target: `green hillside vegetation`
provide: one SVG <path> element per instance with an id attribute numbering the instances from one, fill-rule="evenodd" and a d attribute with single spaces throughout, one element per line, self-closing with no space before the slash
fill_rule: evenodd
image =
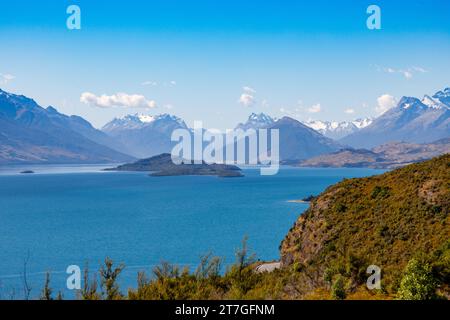
<path id="1" fill-rule="evenodd" d="M 319 274 L 327 274 L 330 281 L 337 276 L 344 276 L 348 279 L 350 288 L 354 289 L 365 282 L 367 278 L 366 269 L 369 265 L 378 265 L 382 271 L 382 285 L 384 292 L 395 294 L 400 284 L 403 270 L 411 259 L 415 258 L 427 265 L 431 266 L 441 279 L 441 284 L 448 286 L 450 223 L 449 217 L 450 207 L 450 154 L 428 161 L 415 164 L 380 175 L 367 178 L 349 179 L 330 187 L 311 203 L 311 207 L 299 218 L 281 245 L 281 254 L 283 265 L 308 270 L 316 268 Z M 448 287 L 440 289 L 448 291 Z"/>
<path id="2" fill-rule="evenodd" d="M 249 252 L 245 241 L 236 254 L 236 262 L 222 274 L 221 259 L 208 255 L 202 259 L 198 268 L 193 270 L 165 263 L 153 270 L 152 274 L 138 273 L 136 289 L 119 290 L 116 283 L 123 266 L 114 267 L 112 261 L 107 259 L 100 273 L 99 286 L 86 270 L 84 285 L 78 296 L 83 299 L 420 299 L 448 299 L 450 295 L 450 155 L 448 154 L 425 162 L 411 165 L 377 176 L 366 178 L 348 179 L 330 187 L 319 196 L 313 198 L 309 209 L 300 216 L 280 246 L 282 267 L 270 273 L 257 273 L 254 268 L 259 264 Z M 368 265 L 378 265 L 381 269 L 381 289 L 369 290 L 365 284 L 369 276 L 366 272 Z M 47 280 L 43 296 L 49 298 L 49 284 Z"/>

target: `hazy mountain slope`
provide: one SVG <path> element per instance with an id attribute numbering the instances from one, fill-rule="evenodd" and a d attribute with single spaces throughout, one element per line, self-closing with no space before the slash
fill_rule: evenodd
<path id="1" fill-rule="evenodd" d="M 102 131 L 97 129 L 92 126 L 90 122 L 79 116 L 73 115 L 69 116 L 58 112 L 55 108 L 51 107 L 46 107 L 47 116 L 51 119 L 52 123 L 67 127 L 76 132 L 80 134 L 86 138 L 97 143 L 108 147 L 120 152 L 124 152 L 125 148 L 122 144 Z"/>
<path id="2" fill-rule="evenodd" d="M 328 153 L 342 149 L 342 146 L 333 140 L 322 135 L 316 131 L 296 120 L 288 117 L 284 117 L 276 122 L 268 129 L 278 129 L 280 137 L 280 159 L 285 160 L 304 159 L 326 153 Z"/>
<path id="3" fill-rule="evenodd" d="M 118 141 L 117 142 L 124 146 L 126 153 L 130 154 L 138 158 L 144 158 L 168 152 L 170 153 L 175 143 L 171 142 L 171 136 L 173 131 L 177 129 L 188 129 L 184 121 L 177 117 L 166 114 L 159 115 L 155 117 L 136 114 L 137 115 L 128 115 L 122 118 L 117 118 L 106 124 L 101 130 Z"/>
<path id="4" fill-rule="evenodd" d="M 45 109 L 39 106 L 35 101 L 24 96 L 11 94 L 0 90 L 0 162 L 5 163 L 43 162 L 52 163 L 82 163 L 113 162 L 130 160 L 131 157 L 94 142 L 71 128 L 78 125 L 72 122 L 86 121 L 79 117 L 72 118 L 60 114 L 53 108 Z"/>

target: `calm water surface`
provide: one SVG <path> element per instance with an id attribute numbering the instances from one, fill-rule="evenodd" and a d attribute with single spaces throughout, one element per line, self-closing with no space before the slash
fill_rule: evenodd
<path id="1" fill-rule="evenodd" d="M 248 236 L 250 249 L 262 260 L 279 259 L 278 247 L 281 241 L 299 215 L 307 208 L 307 204 L 291 203 L 287 201 L 320 193 L 327 187 L 345 178 L 367 176 L 383 172 L 379 170 L 363 169 L 328 169 L 282 168 L 277 176 L 259 176 L 259 170 L 251 169 L 244 170 L 245 178 L 223 178 L 194 176 L 174 177 L 150 177 L 144 173 L 119 173 L 98 171 L 105 166 L 54 166 L 50 167 L 28 166 L 27 168 L 17 167 L 0 167 L 0 298 L 6 299 L 15 294 L 16 298 L 23 298 L 22 277 L 24 262 L 28 255 L 27 275 L 33 289 L 31 296 L 37 297 L 43 285 L 45 271 L 52 272 L 52 286 L 55 291 L 65 289 L 66 266 L 75 264 L 82 267 L 88 262 L 91 269 L 96 269 L 107 255 L 117 262 L 123 262 L 127 265 L 120 279 L 123 288 L 135 286 L 137 272 L 143 270 L 150 271 L 153 266 L 164 261 L 190 266 L 194 269 L 202 255 L 211 252 L 224 258 L 226 263 L 234 262 L 234 253 L 244 236 Z M 25 169 L 32 169 L 36 174 L 16 174 Z M 64 290 L 65 297 L 72 297 L 71 292 Z"/>

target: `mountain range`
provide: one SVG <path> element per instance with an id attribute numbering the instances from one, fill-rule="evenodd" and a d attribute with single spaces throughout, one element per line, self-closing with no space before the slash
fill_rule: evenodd
<path id="1" fill-rule="evenodd" d="M 117 118 L 106 124 L 101 130 L 123 145 L 123 151 L 137 158 L 145 158 L 164 153 L 170 152 L 174 144 L 171 140 L 171 135 L 174 130 L 179 129 L 189 129 L 183 120 L 173 115 L 165 114 L 154 116 L 136 114 L 134 115 L 128 115 L 122 118 Z"/>
<path id="2" fill-rule="evenodd" d="M 121 148 L 116 142 L 103 132 L 94 128 L 89 122 L 78 116 L 69 116 L 59 113 L 54 107 L 42 108 L 33 100 L 22 95 L 16 95 L 0 90 L 0 163 L 99 163 L 128 161 L 134 158 L 116 150 L 113 146 Z"/>
<path id="3" fill-rule="evenodd" d="M 32 99 L 0 90 L 0 163 L 82 163 L 127 162 L 136 158 L 146 158 L 171 151 L 174 144 L 171 140 L 171 134 L 176 129 L 184 129 L 191 130 L 182 119 L 170 114 L 152 115 L 135 114 L 113 119 L 100 130 L 93 127 L 87 120 L 75 115 L 69 116 L 62 114 L 53 107 L 42 108 Z M 425 95 L 421 100 L 413 97 L 402 97 L 396 106 L 375 119 L 367 118 L 346 122 L 324 121 L 315 121 L 301 122 L 289 117 L 275 119 L 263 113 L 252 113 L 246 121 L 237 125 L 234 129 L 280 129 L 280 161 L 303 160 L 340 151 L 364 148 L 369 149 L 391 142 L 427 143 L 450 137 L 450 87 L 429 96 Z"/>
<path id="4" fill-rule="evenodd" d="M 364 118 L 362 119 L 357 119 L 353 121 L 344 121 L 340 122 L 334 121 L 325 121 L 317 120 L 305 122 L 305 126 L 306 125 L 321 133 L 323 135 L 330 138 L 335 139 L 340 139 L 350 134 L 358 131 L 363 128 L 367 127 L 369 125 L 373 122 L 373 118 Z"/>
<path id="5" fill-rule="evenodd" d="M 438 92 L 431 97 L 426 95 L 420 100 L 413 97 L 402 97 L 396 106 L 390 109 L 374 120 L 370 125 L 339 140 L 342 144 L 351 146 L 357 148 L 372 148 L 378 145 L 386 143 L 390 141 L 400 141 L 420 143 L 432 142 L 450 136 L 450 88 Z"/>

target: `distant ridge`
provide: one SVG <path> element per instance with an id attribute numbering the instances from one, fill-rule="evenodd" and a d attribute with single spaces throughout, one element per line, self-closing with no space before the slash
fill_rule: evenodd
<path id="1" fill-rule="evenodd" d="M 33 100 L 22 95 L 18 95 L 6 92 L 0 89 L 0 163 L 102 163 L 126 161 L 133 159 L 132 157 L 113 149 L 113 146 L 117 146 L 112 139 L 100 131 L 92 127 L 89 122 L 78 116 L 69 116 L 59 113 L 54 107 L 42 108 Z"/>
<path id="2" fill-rule="evenodd" d="M 343 144 L 349 145 L 356 148 L 371 148 L 392 141 L 401 141 L 419 143 L 423 143 L 432 142 L 444 138 L 450 137 L 450 88 L 438 92 L 431 97 L 426 94 L 422 100 L 412 97 L 404 97 L 398 102 L 397 106 L 387 111 L 375 120 L 368 126 L 339 140 Z"/>
<path id="3" fill-rule="evenodd" d="M 172 132 L 177 129 L 189 129 L 183 120 L 175 116 L 167 114 L 163 114 L 154 116 L 138 114 L 134 114 L 119 118 L 114 119 L 103 127 L 102 131 L 119 142 L 123 146 L 125 152 L 139 158 L 145 158 L 163 153 L 170 152 L 174 145 L 171 139 Z"/>

